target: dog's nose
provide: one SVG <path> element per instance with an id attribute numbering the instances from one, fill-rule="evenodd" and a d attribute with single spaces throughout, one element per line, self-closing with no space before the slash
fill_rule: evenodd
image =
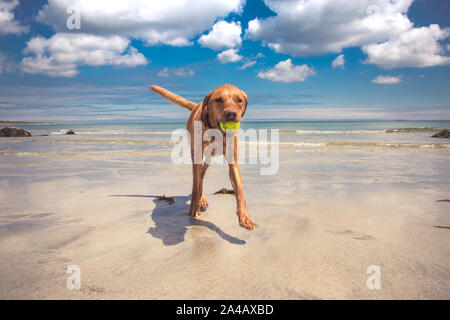
<path id="1" fill-rule="evenodd" d="M 226 117 L 228 121 L 235 121 L 237 116 L 237 113 L 234 111 L 225 111 L 225 117 Z"/>

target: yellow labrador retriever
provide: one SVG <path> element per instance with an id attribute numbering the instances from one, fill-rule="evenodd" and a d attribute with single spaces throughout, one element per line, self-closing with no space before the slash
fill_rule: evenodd
<path id="1" fill-rule="evenodd" d="M 164 98 L 175 104 L 188 109 L 191 113 L 187 123 L 187 129 L 191 136 L 191 156 L 194 157 L 194 121 L 202 121 L 202 137 L 207 129 L 218 129 L 225 135 L 220 125 L 221 122 L 240 122 L 246 110 L 247 104 L 247 97 L 245 93 L 233 85 L 225 84 L 215 89 L 206 95 L 202 103 L 197 104 L 187 100 L 163 88 L 153 85 L 149 87 Z M 242 186 L 242 179 L 237 160 L 238 158 L 238 136 L 236 133 L 233 137 L 234 150 L 233 160 L 229 162 L 229 174 L 236 198 L 237 206 L 237 213 L 240 226 L 250 230 L 255 228 L 256 224 L 252 222 L 247 211 L 245 199 Z M 196 164 L 193 158 L 193 180 L 192 197 L 190 207 L 190 216 L 196 217 L 209 206 L 203 191 L 203 180 L 209 163 Z M 205 148 L 210 142 L 204 141 L 202 144 L 202 155 Z M 226 148 L 223 148 L 225 156 Z M 224 138 L 224 146 L 226 142 Z"/>

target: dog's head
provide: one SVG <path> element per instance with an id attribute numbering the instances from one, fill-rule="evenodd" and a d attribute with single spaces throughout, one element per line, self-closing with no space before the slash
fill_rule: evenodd
<path id="1" fill-rule="evenodd" d="M 247 105 L 247 95 L 241 89 L 229 84 L 225 84 L 215 89 L 205 97 L 202 106 L 202 120 L 208 128 L 216 128 L 222 131 L 219 123 L 232 121 L 235 122 L 240 122 L 245 113 Z"/>

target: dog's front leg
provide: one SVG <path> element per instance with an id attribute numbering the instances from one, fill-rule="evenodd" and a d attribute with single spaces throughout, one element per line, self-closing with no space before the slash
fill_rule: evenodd
<path id="1" fill-rule="evenodd" d="M 201 183 L 200 181 L 202 191 L 199 203 L 200 209 L 201 211 L 205 211 L 208 207 L 209 206 L 208 202 L 204 193 L 203 184 L 204 179 L 206 172 L 207 169 L 209 165 L 208 163 L 204 163 L 202 167 L 201 178 Z"/>
<path id="2" fill-rule="evenodd" d="M 189 213 L 191 217 L 196 217 L 200 215 L 200 200 L 203 192 L 202 179 L 202 165 L 200 164 L 193 164 L 193 183 L 190 208 L 190 213 Z"/>
<path id="3" fill-rule="evenodd" d="M 240 170 L 236 159 L 232 164 L 229 164 L 229 174 L 231 183 L 236 197 L 237 209 L 237 213 L 239 220 L 239 225 L 249 230 L 256 228 L 256 224 L 252 222 L 246 208 L 246 203 L 242 186 L 242 180 Z"/>

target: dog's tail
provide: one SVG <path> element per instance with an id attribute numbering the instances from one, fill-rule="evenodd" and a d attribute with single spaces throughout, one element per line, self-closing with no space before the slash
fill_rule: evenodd
<path id="1" fill-rule="evenodd" d="M 197 104 L 184 98 L 173 93 L 165 89 L 155 85 L 151 85 L 150 88 L 164 98 L 171 102 L 180 106 L 188 109 L 189 110 L 193 110 L 197 105 Z"/>

